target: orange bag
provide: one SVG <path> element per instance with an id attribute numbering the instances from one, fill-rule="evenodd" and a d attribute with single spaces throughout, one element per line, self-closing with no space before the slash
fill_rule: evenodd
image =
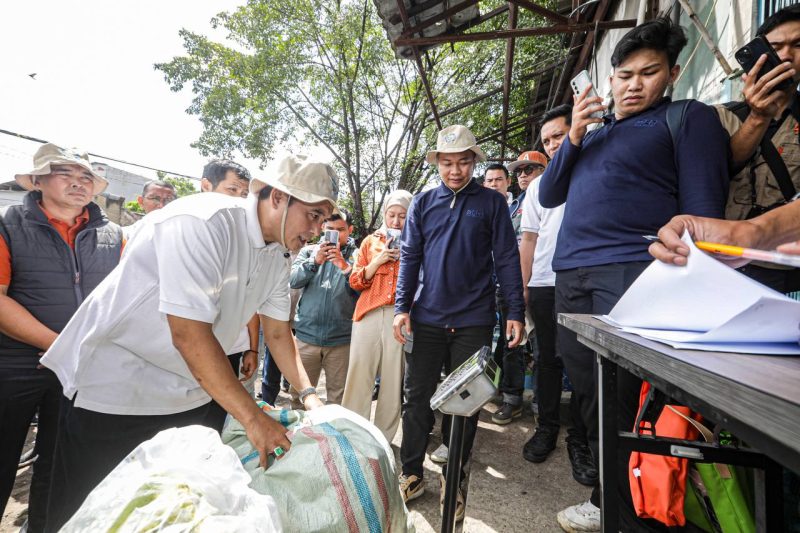
<path id="1" fill-rule="evenodd" d="M 655 519 L 668 526 L 685 526 L 684 503 L 688 470 L 688 459 L 650 454 L 633 451 L 629 461 L 629 482 L 635 511 L 639 517 Z M 659 437 L 668 437 L 689 440 L 697 440 L 699 432 L 685 420 L 666 407 L 661 413 L 655 424 L 655 435 Z M 639 407 L 641 411 L 650 390 L 650 383 L 643 382 L 640 394 Z M 685 406 L 670 406 L 676 410 L 690 417 L 699 419 L 699 415 L 693 413 Z M 653 429 L 650 423 L 643 421 L 638 432 L 653 434 Z"/>

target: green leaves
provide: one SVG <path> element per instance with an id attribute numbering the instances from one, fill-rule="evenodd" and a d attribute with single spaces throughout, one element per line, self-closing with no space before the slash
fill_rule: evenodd
<path id="1" fill-rule="evenodd" d="M 396 59 L 372 0 L 249 0 L 234 11 L 217 14 L 210 26 L 226 34 L 225 43 L 215 42 L 205 36 L 182 29 L 185 54 L 156 66 L 174 92 L 190 86 L 194 96 L 187 112 L 200 118 L 204 132 L 193 144 L 204 156 L 230 156 L 237 152 L 265 163 L 273 158 L 278 145 L 300 153 L 310 146 L 322 146 L 330 152 L 352 208 L 354 223 L 362 235 L 377 226 L 385 193 L 399 187 L 418 192 L 436 173 L 422 161 L 426 150 L 436 142 L 436 127 L 413 61 Z M 458 44 L 431 49 L 425 60 L 440 112 L 502 85 L 505 41 Z M 512 113 L 524 112 L 530 84 L 520 83 L 516 77 L 558 46 L 554 38 L 519 40 L 511 104 Z M 498 94 L 446 117 L 444 125 L 462 123 L 472 128 L 478 137 L 500 127 L 502 96 Z M 471 30 L 482 31 L 504 27 L 505 18 L 501 15 Z M 483 13 L 502 4 L 499 0 L 484 0 L 480 5 Z M 520 10 L 520 26 L 534 15 Z M 487 143 L 488 153 L 494 153 L 497 146 Z"/>

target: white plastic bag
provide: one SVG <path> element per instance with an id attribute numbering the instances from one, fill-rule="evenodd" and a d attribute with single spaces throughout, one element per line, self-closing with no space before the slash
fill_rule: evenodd
<path id="1" fill-rule="evenodd" d="M 192 531 L 205 532 L 278 533 L 282 531 L 276 504 L 270 496 L 260 494 L 247 486 L 251 481 L 234 450 L 223 444 L 215 431 L 200 425 L 162 431 L 136 448 L 91 492 L 78 511 L 63 528 L 62 532 L 110 531 L 117 532 L 173 532 Z"/>

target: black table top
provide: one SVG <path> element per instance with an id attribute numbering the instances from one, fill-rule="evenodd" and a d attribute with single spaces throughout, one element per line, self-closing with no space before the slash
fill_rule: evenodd
<path id="1" fill-rule="evenodd" d="M 560 314 L 558 318 L 560 324 L 577 333 L 580 340 L 607 358 L 648 381 L 682 403 L 715 420 L 757 449 L 796 471 L 800 472 L 800 357 L 742 354 L 674 349 L 668 345 L 623 332 L 588 315 Z"/>

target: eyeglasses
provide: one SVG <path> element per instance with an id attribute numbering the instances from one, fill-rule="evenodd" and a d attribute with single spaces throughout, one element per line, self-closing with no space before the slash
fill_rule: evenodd
<path id="1" fill-rule="evenodd" d="M 518 176 L 521 174 L 527 175 L 531 174 L 535 171 L 540 171 L 545 169 L 545 167 L 541 165 L 527 165 L 526 167 L 519 168 L 514 172 Z"/>
<path id="2" fill-rule="evenodd" d="M 163 197 L 157 196 L 145 196 L 145 199 L 149 201 L 158 203 L 162 205 L 166 205 L 176 199 L 172 196 Z"/>

